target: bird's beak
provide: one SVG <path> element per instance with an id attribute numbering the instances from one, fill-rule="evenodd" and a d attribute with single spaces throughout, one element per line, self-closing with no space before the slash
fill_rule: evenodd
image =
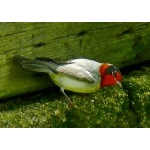
<path id="1" fill-rule="evenodd" d="M 119 88 L 123 88 L 121 82 L 117 81 L 116 80 L 117 84 L 121 87 Z"/>

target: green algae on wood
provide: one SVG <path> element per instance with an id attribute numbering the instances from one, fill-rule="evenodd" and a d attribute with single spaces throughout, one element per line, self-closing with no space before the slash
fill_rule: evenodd
<path id="1" fill-rule="evenodd" d="M 34 72 L 28 71 L 22 68 L 16 63 L 12 60 L 13 56 L 18 55 L 24 56 L 29 58 L 42 57 L 49 57 L 53 59 L 60 60 L 66 60 L 76 58 L 86 58 L 101 62 L 108 62 L 114 64 L 119 67 L 130 65 L 139 62 L 150 59 L 149 42 L 150 44 L 150 23 L 84 23 L 78 23 L 0 23 L 0 31 L 1 29 L 0 38 L 0 82 L 1 80 L 0 89 L 0 99 L 6 98 L 43 89 L 53 85 L 51 81 L 48 77 L 44 75 L 39 76 Z"/>

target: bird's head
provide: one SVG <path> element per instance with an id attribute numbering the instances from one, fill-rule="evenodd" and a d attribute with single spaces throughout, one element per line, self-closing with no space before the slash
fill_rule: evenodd
<path id="1" fill-rule="evenodd" d="M 101 88 L 107 86 L 117 85 L 118 84 L 122 89 L 122 83 L 121 85 L 122 77 L 121 73 L 119 69 L 120 68 L 118 68 L 115 66 L 111 64 L 105 63 L 106 64 L 102 64 L 100 68 L 101 82 Z"/>

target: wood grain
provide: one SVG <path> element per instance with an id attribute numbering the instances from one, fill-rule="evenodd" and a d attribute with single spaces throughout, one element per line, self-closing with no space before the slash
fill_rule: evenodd
<path id="1" fill-rule="evenodd" d="M 53 85 L 47 74 L 40 74 L 30 71 L 26 70 L 19 65 L 18 63 L 13 61 L 12 58 L 16 55 L 20 55 L 29 58 L 43 57 L 47 57 L 58 60 L 65 60 L 77 58 L 86 58 L 95 60 L 101 62 L 108 62 L 116 65 L 119 67 L 123 67 L 150 59 L 150 23 L 122 23 L 100 23 L 81 23 L 48 23 L 0 23 L 0 99 L 6 98 L 46 88 Z"/>

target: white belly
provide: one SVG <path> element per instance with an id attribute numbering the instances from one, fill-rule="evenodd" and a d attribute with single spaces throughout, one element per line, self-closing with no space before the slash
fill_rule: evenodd
<path id="1" fill-rule="evenodd" d="M 100 81 L 96 82 L 97 83 L 92 83 L 79 80 L 75 79 L 76 78 L 71 78 L 71 77 L 63 75 L 64 74 L 54 74 L 56 75 L 52 75 L 51 78 L 52 80 L 57 86 L 62 87 L 66 90 L 67 90 L 79 93 L 91 93 L 97 91 L 100 87 Z"/>

